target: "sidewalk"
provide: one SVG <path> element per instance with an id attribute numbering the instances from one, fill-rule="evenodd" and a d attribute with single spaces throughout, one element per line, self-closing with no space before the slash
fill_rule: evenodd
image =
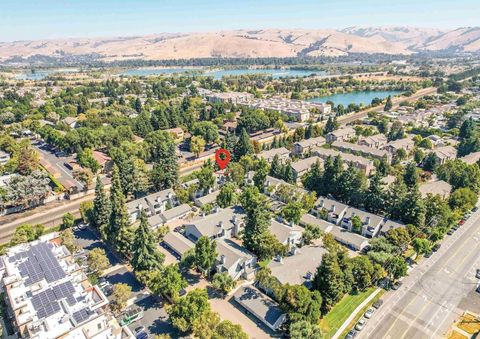
<path id="1" fill-rule="evenodd" d="M 382 290 L 378 288 L 355 309 L 340 327 L 332 338 L 333 339 L 337 339 L 343 332 L 346 328 L 360 311 Z"/>

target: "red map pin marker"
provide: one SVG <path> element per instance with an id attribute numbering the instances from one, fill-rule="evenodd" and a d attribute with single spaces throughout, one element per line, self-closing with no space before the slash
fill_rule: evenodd
<path id="1" fill-rule="evenodd" d="M 228 150 L 221 148 L 217 150 L 215 154 L 215 160 L 217 164 L 221 170 L 225 169 L 228 164 L 230 160 L 231 156 Z"/>

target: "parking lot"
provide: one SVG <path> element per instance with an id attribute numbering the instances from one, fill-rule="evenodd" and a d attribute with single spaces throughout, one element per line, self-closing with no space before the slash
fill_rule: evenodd
<path id="1" fill-rule="evenodd" d="M 133 332 L 136 328 L 143 326 L 148 335 L 154 335 L 165 333 L 171 334 L 172 338 L 178 338 L 179 334 L 168 321 L 168 316 L 163 306 L 161 298 L 149 294 L 136 279 L 133 273 L 128 270 L 122 263 L 97 236 L 92 230 L 86 228 L 81 230 L 77 229 L 74 233 L 77 243 L 86 253 L 95 248 L 100 248 L 104 249 L 112 267 L 107 272 L 105 275 L 106 280 L 111 284 L 122 283 L 129 285 L 132 289 L 132 299 L 135 305 L 141 308 L 144 313 L 144 317 L 130 324 L 129 327 Z"/>

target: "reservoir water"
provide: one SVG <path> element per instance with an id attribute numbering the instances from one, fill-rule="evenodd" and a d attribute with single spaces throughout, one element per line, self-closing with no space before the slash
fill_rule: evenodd
<path id="1" fill-rule="evenodd" d="M 309 99 L 308 101 L 315 102 L 321 102 L 332 101 L 335 105 L 342 104 L 343 106 L 347 106 L 352 103 L 358 105 L 360 104 L 369 105 L 374 98 L 378 98 L 383 99 L 389 96 L 393 96 L 402 93 L 402 91 L 390 90 L 386 91 L 361 91 L 346 93 L 341 93 Z"/>

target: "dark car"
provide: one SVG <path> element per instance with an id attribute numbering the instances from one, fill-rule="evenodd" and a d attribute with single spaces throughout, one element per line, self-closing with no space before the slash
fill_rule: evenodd
<path id="1" fill-rule="evenodd" d="M 350 339 L 356 337 L 357 333 L 358 332 L 354 330 L 350 330 L 345 337 L 345 339 Z"/>
<path id="2" fill-rule="evenodd" d="M 392 288 L 393 290 L 397 290 L 402 286 L 402 282 L 395 282 L 397 283 L 393 284 Z"/>
<path id="3" fill-rule="evenodd" d="M 480 279 L 480 269 L 477 269 L 476 272 L 476 276 L 475 274 L 476 278 Z"/>
<path id="4" fill-rule="evenodd" d="M 432 251 L 436 252 L 439 248 L 440 250 L 441 244 L 437 243 L 432 247 Z"/>
<path id="5" fill-rule="evenodd" d="M 452 230 L 451 228 L 447 233 L 447 235 L 452 235 L 454 232 L 453 228 Z"/>
<path id="6" fill-rule="evenodd" d="M 384 300 L 380 299 L 376 301 L 372 304 L 373 307 L 377 309 L 380 308 L 383 303 L 383 301 Z"/>

